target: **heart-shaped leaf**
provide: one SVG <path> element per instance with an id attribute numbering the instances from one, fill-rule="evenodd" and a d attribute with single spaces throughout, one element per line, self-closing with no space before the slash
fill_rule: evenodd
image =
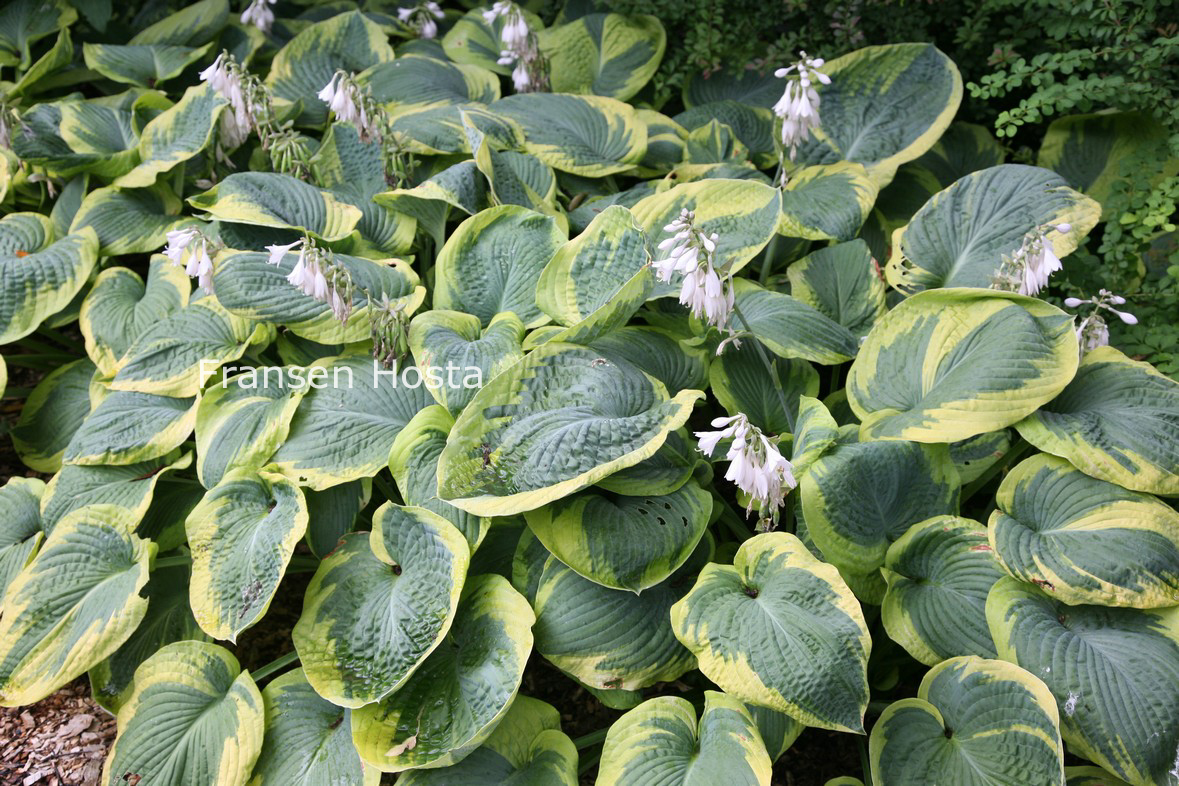
<path id="1" fill-rule="evenodd" d="M 344 783 L 359 786 L 377 786 L 380 780 L 380 771 L 363 766 L 352 741 L 350 725 L 351 712 L 322 698 L 312 689 L 302 669 L 295 669 L 272 680 L 262 692 L 266 720 L 263 744 L 249 786 L 339 786 Z"/>
<path id="2" fill-rule="evenodd" d="M 504 784 L 532 784 L 548 786 L 575 786 L 578 778 L 578 753 L 571 739 L 560 730 L 560 714 L 550 704 L 519 694 L 492 733 L 482 745 L 458 763 L 445 768 L 410 770 L 399 778 L 400 786 L 500 786 Z"/>
<path id="3" fill-rule="evenodd" d="M 325 558 L 308 588 L 302 615 L 292 634 L 309 681 L 320 695 L 341 706 L 356 708 L 378 700 L 401 688 L 440 643 L 453 621 L 469 563 L 469 548 L 464 538 L 449 522 L 428 510 L 385 503 L 374 515 L 372 532 L 346 535 L 339 547 Z"/>
<path id="4" fill-rule="evenodd" d="M 488 382 L 459 416 L 439 462 L 439 495 L 462 509 L 481 515 L 508 515 L 539 507 L 654 455 L 671 431 L 683 425 L 701 391 L 687 390 L 670 399 L 663 385 L 629 363 L 605 361 L 588 348 L 549 342 Z"/>
<path id="5" fill-rule="evenodd" d="M 129 696 L 118 712 L 118 734 L 104 766 L 103 786 L 122 786 L 136 775 L 144 784 L 165 782 L 179 786 L 197 786 L 214 782 L 228 786 L 245 786 L 259 754 L 264 734 L 264 701 L 249 673 L 241 671 L 237 659 L 224 648 L 205 642 L 181 641 L 162 648 L 137 668 Z"/>
<path id="6" fill-rule="evenodd" d="M 990 542 L 1003 566 L 1012 576 L 1035 585 L 1070 605 L 1086 603 L 1143 608 L 1167 607 L 1179 604 L 1179 512 L 1151 496 L 1086 476 L 1061 458 L 1042 454 L 1024 461 L 1007 473 L 996 495 L 997 510 L 990 516 Z"/>
<path id="7" fill-rule="evenodd" d="M 546 29 L 540 35 L 540 47 L 548 60 L 550 85 L 552 92 L 592 94 L 608 96 L 624 101 L 635 95 L 654 75 L 664 54 L 667 34 L 656 16 L 590 13 L 565 24 Z"/>
<path id="8" fill-rule="evenodd" d="M 725 693 L 706 691 L 703 711 L 698 721 L 694 707 L 684 698 L 665 696 L 650 699 L 627 713 L 611 726 L 604 744 L 597 782 L 598 786 L 700 786 L 723 783 L 727 786 L 770 786 L 772 763 L 752 718 L 740 702 Z"/>
<path id="9" fill-rule="evenodd" d="M 0 619 L 0 706 L 19 706 L 34 703 L 56 691 L 114 652 L 133 632 L 146 613 L 147 601 L 138 594 L 146 583 L 156 545 L 136 538 L 122 521 L 121 509 L 95 504 L 59 522 L 28 566 L 12 580 L 4 597 L 4 615 Z"/>
<path id="10" fill-rule="evenodd" d="M 308 514 L 302 491 L 279 474 L 241 470 L 232 470 L 208 492 L 186 519 L 186 531 L 193 558 L 190 601 L 197 622 L 205 632 L 218 639 L 234 641 L 241 632 L 255 624 L 267 612 L 295 548 L 307 528 Z"/>
<path id="11" fill-rule="evenodd" d="M 688 559 L 703 535 L 709 521 L 713 506 L 711 494 L 695 483 L 689 482 L 667 495 L 623 496 L 592 489 L 568 496 L 526 514 L 528 526 L 554 556 L 586 579 L 604 587 L 640 593 L 664 581 Z"/>
<path id="12" fill-rule="evenodd" d="M 1170 496 L 1179 495 L 1179 384 L 1146 363 L 1133 361 L 1113 347 L 1102 347 L 1087 353 L 1075 376 L 1058 396 L 1015 426 L 1023 437 L 1041 450 L 1063 457 L 1086 474 L 1135 490 Z"/>
<path id="13" fill-rule="evenodd" d="M 28 396 L 18 420 L 11 433 L 14 448 L 25 465 L 39 472 L 52 473 L 61 469 L 63 455 L 74 434 L 90 412 L 89 386 L 96 372 L 94 364 L 84 358 L 58 367 L 43 378 Z"/>
<path id="14" fill-rule="evenodd" d="M 870 750 L 873 781 L 881 786 L 900 786 L 918 783 L 946 782 L 968 786 L 1006 786 L 1010 784 L 1061 784 L 1063 780 L 1063 748 L 1058 729 L 1059 715 L 1053 695 L 1037 677 L 1010 663 L 973 657 L 958 657 L 937 664 L 922 679 L 917 698 L 898 700 L 885 709 L 871 733 Z"/>
<path id="15" fill-rule="evenodd" d="M 14 477 L 9 479 L 0 489 L 0 611 L 2 611 L 5 592 L 10 583 L 25 567 L 36 552 L 44 536 L 40 512 L 40 504 L 44 491 L 45 483 L 39 479 Z"/>
<path id="16" fill-rule="evenodd" d="M 127 351 L 139 336 L 158 323 L 187 306 L 191 290 L 191 283 L 183 268 L 173 265 L 163 257 L 157 256 L 151 260 L 146 284 L 138 274 L 128 268 L 118 267 L 108 268 L 100 273 L 83 302 L 79 322 L 86 344 L 87 353 L 97 366 L 103 376 L 109 378 L 116 374 Z"/>
<path id="17" fill-rule="evenodd" d="M 445 639 L 402 687 L 382 701 L 355 709 L 352 718 L 353 738 L 363 761 L 385 772 L 395 772 L 413 768 L 447 766 L 462 760 L 484 742 L 507 712 L 518 689 L 533 640 L 531 629 L 535 617 L 526 600 L 501 576 L 490 574 L 471 577 L 466 583 L 454 623 Z"/>
<path id="18" fill-rule="evenodd" d="M 1056 397 L 1071 380 L 1077 369 L 1077 346 L 1072 317 L 1043 301 L 1013 294 L 975 289 L 925 291 L 902 302 L 875 323 L 848 374 L 847 396 L 852 410 L 862 422 L 861 434 L 864 439 L 905 439 L 923 442 L 953 442 L 1012 425 Z"/>
<path id="19" fill-rule="evenodd" d="M 670 609 L 676 637 L 697 656 L 703 674 L 737 698 L 783 711 L 808 725 L 861 733 L 868 696 L 866 665 L 871 643 L 860 605 L 835 568 L 814 558 L 798 538 L 787 533 L 766 533 L 745 541 L 736 553 L 732 566 L 710 563 L 701 572 L 693 589 Z"/>
<path id="20" fill-rule="evenodd" d="M 497 313 L 484 329 L 478 316 L 457 311 L 435 309 L 416 316 L 409 328 L 409 345 L 418 368 L 434 370 L 434 384 L 427 378 L 427 387 L 432 396 L 452 414 L 458 416 L 486 381 L 491 379 L 523 358 L 521 346 L 525 328 L 519 317 L 512 311 Z"/>
<path id="21" fill-rule="evenodd" d="M 1070 749 L 1137 786 L 1173 786 L 1179 783 L 1174 764 L 1179 738 L 1179 607 L 1150 611 L 1092 606 L 1068 606 L 1035 587 L 1004 577 L 992 589 L 986 605 L 987 619 L 1000 656 L 1039 677 L 1049 687 L 1060 709 L 1061 734 Z"/>
<path id="22" fill-rule="evenodd" d="M 881 618 L 889 637 L 918 660 L 929 666 L 956 656 L 995 657 L 996 652 L 985 618 L 985 603 L 990 589 L 1004 574 L 987 541 L 987 529 L 977 522 L 954 516 L 937 516 L 914 525 L 890 546 L 886 555 L 883 574 L 888 584 L 881 611 Z"/>

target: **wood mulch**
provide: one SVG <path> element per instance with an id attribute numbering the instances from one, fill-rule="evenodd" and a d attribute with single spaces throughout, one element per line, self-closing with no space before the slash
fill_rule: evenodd
<path id="1" fill-rule="evenodd" d="M 99 783 L 104 760 L 116 730 L 115 719 L 90 700 L 87 679 L 82 678 L 40 702 L 26 707 L 0 709 L 0 782 L 6 786 L 95 786 Z"/>

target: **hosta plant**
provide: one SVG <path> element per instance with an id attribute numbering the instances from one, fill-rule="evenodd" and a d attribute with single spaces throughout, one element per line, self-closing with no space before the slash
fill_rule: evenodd
<path id="1" fill-rule="evenodd" d="M 1107 343 L 1109 320 L 1134 321 L 1132 304 L 1105 290 L 1061 308 L 1037 295 L 1101 221 L 1104 180 L 1082 187 L 1067 174 L 1091 164 L 1087 145 L 1053 137 L 1052 169 L 1013 163 L 982 127 L 954 122 L 963 94 L 957 66 L 930 44 L 875 45 L 826 62 L 817 52 L 740 80 L 692 81 L 679 102 L 652 109 L 644 92 L 668 45 L 660 21 L 570 4 L 551 26 L 510 1 L 473 9 L 378 2 L 321 5 L 203 0 L 128 32 L 59 1 L 13 0 L 0 15 L 0 381 L 21 404 L 9 436 L 28 473 L 0 487 L 0 705 L 30 705 L 83 675 L 119 728 L 103 774 L 104 784 L 377 784 L 386 772 L 409 784 L 770 785 L 775 764 L 808 726 L 842 733 L 865 767 L 838 783 L 1058 786 L 1067 783 L 1179 784 L 1179 384 Z M 576 691 L 614 722 L 584 730 L 564 699 Z"/>

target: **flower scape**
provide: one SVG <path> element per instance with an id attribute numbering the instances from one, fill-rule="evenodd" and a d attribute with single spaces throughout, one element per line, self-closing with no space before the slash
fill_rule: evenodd
<path id="1" fill-rule="evenodd" d="M 495 786 L 767 786 L 794 782 L 800 746 L 829 745 L 840 786 L 1179 786 L 1179 383 L 1118 347 L 1119 329 L 1137 324 L 1135 297 L 1069 256 L 1107 226 L 1092 188 L 1067 176 L 1092 164 L 1083 138 L 1056 143 L 1053 167 L 1017 163 L 985 127 L 960 122 L 963 81 L 956 64 L 930 43 L 889 43 L 818 57 L 801 51 L 733 73 L 713 68 L 668 92 L 651 86 L 670 43 L 660 20 L 577 3 L 542 18 L 532 4 L 348 3 L 200 0 L 122 32 L 81 2 L 14 0 L 0 14 L 0 373 L 11 457 L 0 490 L 0 706 L 19 709 L 84 684 L 118 729 L 98 782 L 150 786 Z"/>

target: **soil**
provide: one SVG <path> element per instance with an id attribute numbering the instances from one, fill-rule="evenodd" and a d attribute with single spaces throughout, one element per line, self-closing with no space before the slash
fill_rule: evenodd
<path id="1" fill-rule="evenodd" d="M 22 708 L 0 708 L 0 782 L 6 786 L 95 786 L 99 783 L 104 759 L 115 735 L 115 719 L 90 700 L 87 680 L 82 678 L 40 702 Z"/>

